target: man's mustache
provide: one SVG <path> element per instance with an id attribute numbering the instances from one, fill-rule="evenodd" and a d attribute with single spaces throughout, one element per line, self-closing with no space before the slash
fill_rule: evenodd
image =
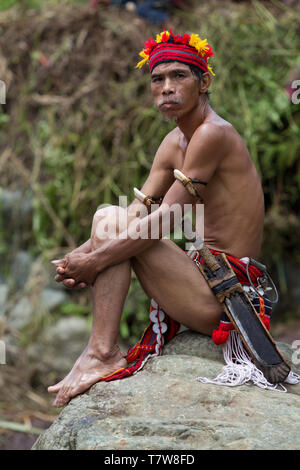
<path id="1" fill-rule="evenodd" d="M 173 97 L 172 99 L 162 98 L 158 101 L 157 106 L 160 107 L 164 104 L 182 104 L 182 100 L 179 98 Z"/>

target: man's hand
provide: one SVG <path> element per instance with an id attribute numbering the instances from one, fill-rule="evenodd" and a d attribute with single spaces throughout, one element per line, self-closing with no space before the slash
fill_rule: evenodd
<path id="1" fill-rule="evenodd" d="M 58 282 L 63 282 L 64 285 L 69 288 L 82 288 L 88 285 L 92 285 L 97 277 L 98 272 L 95 264 L 95 260 L 91 253 L 80 253 L 72 252 L 64 256 L 63 260 L 55 260 L 51 262 L 56 265 L 56 270 L 57 274 L 54 279 Z"/>
<path id="2" fill-rule="evenodd" d="M 53 260 L 52 263 L 56 266 L 57 266 L 56 272 L 58 273 L 62 272 L 62 274 L 56 274 L 55 278 L 53 279 L 57 282 L 61 282 L 69 289 L 76 290 L 80 290 L 86 287 L 87 287 L 86 283 L 81 282 L 77 283 L 74 279 L 70 278 L 65 278 L 63 274 L 64 273 L 64 269 L 59 264 L 64 265 L 61 263 L 64 263 L 63 260 Z"/>

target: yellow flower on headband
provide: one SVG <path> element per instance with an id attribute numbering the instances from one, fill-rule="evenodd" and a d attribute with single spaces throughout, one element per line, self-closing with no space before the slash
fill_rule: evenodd
<path id="1" fill-rule="evenodd" d="M 136 68 L 141 68 L 149 59 L 149 55 L 148 55 L 144 53 L 146 52 L 142 51 L 138 54 L 142 57 L 143 57 L 143 61 L 142 59 L 136 66 Z"/>
<path id="2" fill-rule="evenodd" d="M 211 66 L 207 65 L 207 67 L 210 73 L 214 76 L 215 76 L 215 73 L 213 71 Z"/>
<path id="3" fill-rule="evenodd" d="M 162 42 L 161 36 L 162 38 L 162 33 L 158 34 L 156 36 L 156 42 L 157 44 Z"/>
<path id="4" fill-rule="evenodd" d="M 163 41 L 167 41 L 170 35 L 169 31 L 165 31 L 161 32 L 162 33 L 156 35 L 156 42 L 157 44 L 163 42 Z"/>
<path id="5" fill-rule="evenodd" d="M 190 37 L 189 45 L 190 45 L 196 49 L 202 56 L 204 56 L 208 48 L 207 39 L 201 40 L 201 39 L 198 34 L 191 34 L 191 39 Z"/>

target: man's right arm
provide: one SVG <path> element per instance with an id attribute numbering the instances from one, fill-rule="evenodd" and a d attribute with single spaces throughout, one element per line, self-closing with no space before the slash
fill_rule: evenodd
<path id="1" fill-rule="evenodd" d="M 178 147 L 177 144 L 176 133 L 176 129 L 172 131 L 165 137 L 157 151 L 155 156 L 153 162 L 149 175 L 147 179 L 141 188 L 138 188 L 144 195 L 156 198 L 164 197 L 174 181 L 173 169 L 174 167 L 173 159 Z M 128 207 L 128 211 L 130 214 L 139 213 L 139 207 L 144 206 L 138 199 L 134 199 L 132 203 Z M 129 222 L 135 217 L 130 216 Z"/>
<path id="2" fill-rule="evenodd" d="M 173 169 L 174 167 L 173 162 L 174 154 L 177 150 L 177 146 L 176 129 L 172 131 L 165 137 L 157 151 L 148 177 L 142 188 L 138 188 L 145 194 L 154 197 L 163 197 L 174 182 Z M 136 197 L 127 208 L 128 214 L 128 224 L 138 217 L 138 213 L 144 213 L 145 207 Z M 89 238 L 87 241 L 72 251 L 72 253 L 76 252 L 87 253 L 91 252 L 91 241 Z"/>
<path id="3" fill-rule="evenodd" d="M 177 138 L 177 130 L 175 129 L 166 136 L 156 153 L 149 175 L 141 190 L 144 194 L 154 197 L 164 197 L 174 182 L 174 177 L 173 173 L 174 165 L 174 157 L 178 151 Z M 145 205 L 135 198 L 132 203 L 127 208 L 127 228 L 134 219 L 139 219 L 142 214 L 145 215 Z M 85 253 L 89 254 L 92 250 L 91 245 L 91 240 L 89 239 L 82 245 L 74 250 L 70 253 Z M 57 276 L 54 278 L 60 283 L 63 279 L 62 274 L 60 265 L 57 269 Z M 72 280 L 73 284 L 68 284 L 67 288 L 77 287 L 77 284 Z M 80 287 L 85 287 L 85 283 L 80 283 Z"/>

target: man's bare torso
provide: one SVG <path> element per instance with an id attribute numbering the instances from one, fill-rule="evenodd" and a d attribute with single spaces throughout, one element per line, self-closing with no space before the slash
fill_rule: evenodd
<path id="1" fill-rule="evenodd" d="M 218 132 L 222 132 L 222 139 L 223 145 L 220 149 L 220 162 L 207 186 L 198 185 L 198 189 L 204 201 L 204 213 L 205 241 L 208 247 L 239 257 L 258 257 L 260 251 L 262 240 L 264 213 L 264 197 L 259 177 L 254 164 L 244 142 L 232 125 L 220 117 L 212 110 L 203 122 L 200 127 L 205 124 L 207 128 L 212 125 Z M 162 183 L 166 190 L 174 180 L 173 173 L 174 168 L 180 169 L 184 167 L 185 158 L 189 145 L 180 129 L 176 128 L 168 136 L 168 141 L 173 151 L 168 152 L 169 170 L 169 177 L 165 173 L 165 179 Z M 197 177 L 202 181 L 201 164 L 200 162 Z M 217 156 L 211 155 L 212 160 Z"/>

